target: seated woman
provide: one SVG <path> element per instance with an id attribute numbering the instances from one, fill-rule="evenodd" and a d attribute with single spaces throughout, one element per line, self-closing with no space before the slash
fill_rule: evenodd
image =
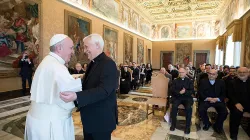
<path id="1" fill-rule="evenodd" d="M 121 71 L 120 86 L 120 93 L 123 94 L 128 94 L 128 93 L 130 90 L 131 76 L 130 72 L 128 71 L 128 67 L 126 66 L 122 68 L 125 69 Z"/>

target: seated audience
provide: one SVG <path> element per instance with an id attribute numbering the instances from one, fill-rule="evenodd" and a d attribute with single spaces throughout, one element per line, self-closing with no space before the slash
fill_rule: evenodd
<path id="1" fill-rule="evenodd" d="M 190 132 L 191 121 L 192 111 L 193 100 L 192 95 L 194 92 L 194 88 L 193 81 L 186 77 L 187 72 L 186 71 L 184 68 L 180 68 L 179 71 L 179 77 L 174 80 L 173 79 L 172 88 L 172 108 L 171 115 L 172 123 L 170 129 L 170 131 L 174 131 L 176 126 L 176 119 L 178 108 L 178 107 L 180 104 L 184 105 L 186 113 L 186 127 L 184 132 L 185 134 L 189 134 Z"/>
<path id="2" fill-rule="evenodd" d="M 223 124 L 226 118 L 228 113 L 227 110 L 224 100 L 226 95 L 225 94 L 225 85 L 224 81 L 216 79 L 218 75 L 216 70 L 212 69 L 208 74 L 208 79 L 203 79 L 200 84 L 199 91 L 198 89 L 199 101 L 199 113 L 203 122 L 204 125 L 203 130 L 207 131 L 211 125 L 207 113 L 207 109 L 210 107 L 214 107 L 216 110 L 218 114 L 218 116 L 214 125 L 213 126 L 215 132 L 219 133 L 219 134 L 223 132 Z"/>
<path id="3" fill-rule="evenodd" d="M 230 138 L 234 140 L 237 140 L 238 131 L 241 120 L 244 112 L 249 112 L 250 114 L 250 84 L 249 71 L 246 67 L 242 67 L 237 70 L 237 78 L 233 81 L 232 82 L 229 87 L 229 99 L 230 119 L 229 123 L 230 131 Z"/>

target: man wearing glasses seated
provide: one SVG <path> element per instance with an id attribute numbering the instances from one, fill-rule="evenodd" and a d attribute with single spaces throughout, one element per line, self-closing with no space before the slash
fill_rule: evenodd
<path id="1" fill-rule="evenodd" d="M 208 79 L 205 79 L 201 81 L 200 86 L 198 91 L 199 99 L 199 113 L 203 122 L 204 126 L 202 130 L 207 131 L 211 125 L 207 113 L 207 109 L 210 107 L 214 107 L 216 110 L 218 114 L 216 121 L 213 126 L 215 132 L 220 133 L 224 132 L 223 131 L 223 123 L 227 117 L 227 113 L 228 114 L 224 100 L 225 96 L 225 85 L 224 81 L 216 79 L 218 75 L 217 70 L 213 69 L 208 73 Z"/>

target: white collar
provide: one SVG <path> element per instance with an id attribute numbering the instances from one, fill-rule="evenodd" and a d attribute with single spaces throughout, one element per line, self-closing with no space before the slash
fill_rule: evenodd
<path id="1" fill-rule="evenodd" d="M 63 64 L 64 66 L 65 62 L 61 57 L 56 54 L 52 52 L 51 52 L 48 54 L 55 58 L 62 64 Z"/>

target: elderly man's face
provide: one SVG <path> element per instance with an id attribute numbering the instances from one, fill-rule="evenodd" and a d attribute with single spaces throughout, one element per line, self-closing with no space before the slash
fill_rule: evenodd
<path id="1" fill-rule="evenodd" d="M 180 78 L 184 78 L 186 75 L 187 74 L 185 69 L 184 68 L 180 68 L 179 71 L 179 76 Z"/>
<path id="2" fill-rule="evenodd" d="M 218 75 L 217 70 L 213 69 L 208 72 L 208 76 L 209 80 L 215 80 L 216 79 Z"/>
<path id="3" fill-rule="evenodd" d="M 237 74 L 238 78 L 242 80 L 246 80 L 248 78 L 249 74 L 248 69 L 243 67 L 241 68 L 239 68 L 237 72 Z"/>
<path id="4" fill-rule="evenodd" d="M 84 52 L 88 57 L 89 60 L 93 60 L 97 54 L 98 49 L 97 48 L 98 46 L 89 38 L 85 40 L 84 43 Z"/>
<path id="5" fill-rule="evenodd" d="M 65 61 L 67 63 L 70 61 L 71 57 L 74 53 L 73 45 L 74 47 L 73 42 L 70 38 L 67 38 L 63 40 L 62 45 L 61 51 L 60 53 L 62 57 Z"/>
<path id="6" fill-rule="evenodd" d="M 160 69 L 160 73 L 165 74 L 165 70 L 166 69 L 162 68 Z"/>

